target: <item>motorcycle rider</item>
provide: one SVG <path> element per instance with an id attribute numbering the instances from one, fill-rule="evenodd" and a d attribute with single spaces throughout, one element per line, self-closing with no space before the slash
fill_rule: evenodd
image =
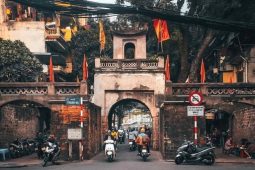
<path id="1" fill-rule="evenodd" d="M 136 148 L 136 141 L 135 143 L 136 137 L 139 135 L 137 133 L 139 132 L 135 131 L 135 128 L 133 128 L 129 131 L 128 136 L 129 141 L 133 141 L 133 143 L 135 146 Z"/>
<path id="2" fill-rule="evenodd" d="M 114 147 L 116 151 L 116 142 L 114 136 L 112 134 L 111 130 L 108 130 L 107 133 L 104 138 L 104 141 L 109 140 L 113 140 L 114 142 Z M 105 144 L 106 146 L 105 142 L 103 145 L 103 149 L 105 149 Z"/>
<path id="3" fill-rule="evenodd" d="M 55 153 L 57 153 L 59 148 L 58 146 L 58 142 L 56 140 L 55 135 L 51 134 L 50 136 L 49 134 L 48 142 L 50 142 L 54 145 L 53 146 L 55 145 L 54 150 Z"/>
<path id="4" fill-rule="evenodd" d="M 119 140 L 118 139 L 118 130 L 117 132 L 116 128 L 112 128 L 112 130 L 111 134 L 114 138 L 115 141 Z"/>
<path id="5" fill-rule="evenodd" d="M 138 155 L 140 155 L 142 150 L 142 146 L 143 146 L 145 145 L 149 154 L 150 154 L 149 144 L 150 140 L 150 139 L 146 133 L 145 135 L 145 129 L 143 128 L 141 128 L 140 132 L 137 137 L 136 139 L 136 143 L 138 146 Z"/>

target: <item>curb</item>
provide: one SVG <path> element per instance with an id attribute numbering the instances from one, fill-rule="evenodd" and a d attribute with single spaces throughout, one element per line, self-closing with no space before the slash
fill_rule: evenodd
<path id="1" fill-rule="evenodd" d="M 0 169 L 3 168 L 17 168 L 28 167 L 28 165 L 18 164 L 11 164 L 7 163 L 3 165 L 0 165 Z M 36 165 L 35 163 L 34 165 Z"/>
<path id="2" fill-rule="evenodd" d="M 217 160 L 216 158 L 215 163 L 228 163 L 243 164 L 255 164 L 255 161 L 238 161 L 224 160 L 226 161 L 222 160 Z M 169 160 L 164 160 L 167 162 L 175 162 L 175 161 L 171 159 Z"/>
<path id="3" fill-rule="evenodd" d="M 28 164 L 14 163 L 6 162 L 8 163 L 3 163 L 1 164 L 0 162 L 0 169 L 3 168 L 16 168 L 27 167 L 39 165 L 43 162 L 41 162 Z M 77 161 L 59 161 L 55 163 L 58 165 L 63 165 L 69 163 L 74 163 Z"/>

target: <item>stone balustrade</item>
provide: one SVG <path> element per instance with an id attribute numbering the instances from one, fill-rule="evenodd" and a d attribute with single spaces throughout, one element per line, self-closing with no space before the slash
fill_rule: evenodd
<path id="1" fill-rule="evenodd" d="M 117 59 L 119 60 L 113 59 L 104 59 L 96 58 L 95 63 L 95 67 L 96 69 L 109 70 L 149 70 L 156 70 L 163 69 L 164 67 L 164 61 L 162 58 L 154 59 L 121 59 L 123 60 Z"/>
<path id="2" fill-rule="evenodd" d="M 76 94 L 87 95 L 87 86 L 86 81 L 83 82 L 58 82 L 54 83 L 46 82 L 23 82 L 7 83 L 9 82 L 4 83 L 0 83 L 0 95 L 22 95 L 20 94 L 29 95 L 72 95 Z M 166 95 L 175 96 L 188 96 L 191 91 L 201 91 L 204 95 L 209 96 L 222 96 L 226 95 L 247 96 L 255 96 L 255 84 L 253 83 L 207 83 L 202 84 L 200 83 L 176 83 L 166 82 Z"/>
<path id="3" fill-rule="evenodd" d="M 202 95 L 211 96 L 230 96 L 228 95 L 237 96 L 255 96 L 255 84 L 253 83 L 204 83 L 205 84 L 197 83 L 176 83 L 166 82 L 166 95 L 175 96 L 188 96 L 191 91 L 200 91 L 204 94 Z"/>
<path id="4" fill-rule="evenodd" d="M 54 83 L 46 82 L 26 82 L 4 83 L 0 83 L 0 94 L 1 96 L 6 95 L 73 95 L 78 94 L 83 95 L 87 95 L 87 81 L 83 81 L 78 83 L 76 82 L 58 82 Z"/>

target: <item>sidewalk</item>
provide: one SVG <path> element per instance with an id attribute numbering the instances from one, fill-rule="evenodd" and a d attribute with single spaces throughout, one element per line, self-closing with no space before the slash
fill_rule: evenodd
<path id="1" fill-rule="evenodd" d="M 215 149 L 216 159 L 216 163 L 230 163 L 245 164 L 255 164 L 255 159 L 246 158 L 242 158 L 234 155 L 230 155 L 224 154 L 223 155 L 222 150 L 221 148 L 217 148 Z"/>
<path id="2" fill-rule="evenodd" d="M 222 153 L 222 149 L 218 148 L 216 148 L 215 151 L 216 158 L 215 161 L 217 163 L 228 163 L 243 164 L 255 164 L 255 159 L 244 158 L 238 157 L 234 155 L 227 155 Z M 174 160 L 167 160 L 170 162 L 174 162 Z"/>
<path id="3" fill-rule="evenodd" d="M 24 156 L 20 158 L 13 159 L 9 159 L 5 161 L 0 161 L 0 168 L 11 168 L 26 167 L 31 166 L 38 165 L 42 164 L 43 160 L 38 159 L 36 154 L 31 154 L 33 155 L 25 156 Z M 58 160 L 56 163 L 60 164 L 71 163 L 71 161 L 68 161 Z"/>
<path id="4" fill-rule="evenodd" d="M 42 160 L 39 160 L 36 155 L 37 154 L 31 154 L 33 155 L 26 156 L 19 158 L 15 159 L 11 159 L 4 161 L 0 161 L 0 168 L 8 168 L 21 167 L 25 167 L 29 166 L 38 165 L 42 164 Z M 216 157 L 216 163 L 226 163 L 245 164 L 255 164 L 255 159 L 242 158 L 232 155 L 226 155 L 222 153 L 220 149 L 216 149 L 215 151 Z M 60 160 L 56 162 L 60 164 L 65 164 L 74 162 L 78 162 L 76 161 L 66 161 Z M 174 160 L 168 160 L 166 161 L 173 162 L 174 162 Z M 160 157 L 160 155 L 157 156 Z"/>

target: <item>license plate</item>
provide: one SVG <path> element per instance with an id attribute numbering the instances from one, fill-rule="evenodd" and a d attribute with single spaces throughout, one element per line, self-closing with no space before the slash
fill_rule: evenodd
<path id="1" fill-rule="evenodd" d="M 132 145 L 133 143 L 134 142 L 129 142 L 129 145 Z"/>
<path id="2" fill-rule="evenodd" d="M 142 152 L 145 153 L 148 151 L 145 149 L 143 149 Z"/>

